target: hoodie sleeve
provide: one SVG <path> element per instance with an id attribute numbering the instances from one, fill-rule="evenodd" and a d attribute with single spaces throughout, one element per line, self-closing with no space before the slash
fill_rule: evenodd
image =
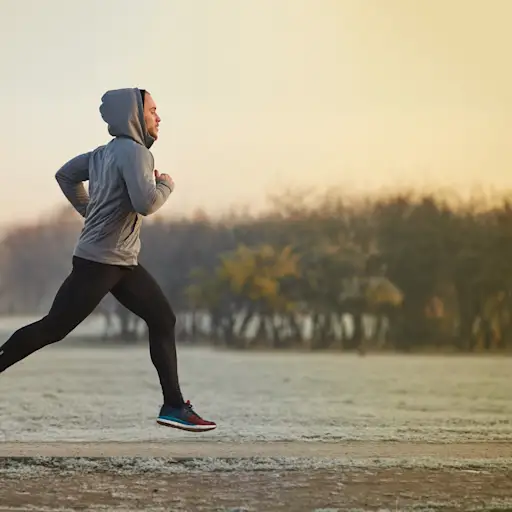
<path id="1" fill-rule="evenodd" d="M 120 169 L 128 191 L 132 205 L 136 212 L 144 216 L 151 215 L 161 208 L 167 200 L 173 189 L 172 185 L 163 180 L 155 181 L 154 172 L 154 164 L 153 157 L 147 149 L 135 143 L 131 143 L 129 151 L 123 152 L 123 157 L 120 163 Z"/>
<path id="2" fill-rule="evenodd" d="M 64 195 L 75 209 L 82 217 L 86 217 L 86 212 L 89 201 L 89 196 L 82 182 L 89 180 L 89 161 L 91 153 L 89 152 L 77 156 L 66 163 L 57 172 L 55 177 Z"/>

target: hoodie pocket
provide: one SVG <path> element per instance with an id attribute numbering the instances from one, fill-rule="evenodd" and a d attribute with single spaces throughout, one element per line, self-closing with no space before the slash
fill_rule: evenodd
<path id="1" fill-rule="evenodd" d="M 125 247 L 130 244 L 135 236 L 137 236 L 139 223 L 139 218 L 137 214 L 136 214 L 132 221 L 125 227 L 121 241 L 120 246 Z"/>

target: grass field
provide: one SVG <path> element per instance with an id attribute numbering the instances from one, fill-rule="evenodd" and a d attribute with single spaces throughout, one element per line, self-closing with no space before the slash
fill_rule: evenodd
<path id="1" fill-rule="evenodd" d="M 456 356 L 372 356 L 361 358 L 349 355 L 314 354 L 231 353 L 179 348 L 182 387 L 200 413 L 219 422 L 218 430 L 200 435 L 175 431 L 155 425 L 160 398 L 157 380 L 145 347 L 93 349 L 69 345 L 44 350 L 4 373 L 0 379 L 0 510 L 133 510 L 220 511 L 449 510 L 512 510 L 512 358 Z"/>

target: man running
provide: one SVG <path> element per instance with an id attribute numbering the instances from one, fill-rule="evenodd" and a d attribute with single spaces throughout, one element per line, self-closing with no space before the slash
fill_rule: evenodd
<path id="1" fill-rule="evenodd" d="M 163 402 L 157 421 L 161 425 L 197 432 L 215 429 L 217 424 L 202 419 L 182 397 L 178 377 L 175 338 L 175 315 L 157 282 L 138 261 L 142 217 L 155 213 L 166 201 L 175 187 L 171 177 L 154 170 L 154 158 L 149 150 L 158 137 L 160 119 L 155 102 L 147 91 L 134 88 L 107 91 L 102 98 L 100 112 L 113 138 L 109 143 L 72 159 L 56 173 L 56 179 L 62 191 L 71 204 L 86 220 L 73 255 L 72 270 L 58 291 L 48 314 L 40 320 L 16 331 L 0 349 L 0 373 L 43 347 L 63 339 L 94 311 L 100 302 L 109 292 L 123 305 L 148 324 L 150 356 L 158 374 L 163 394 Z M 89 180 L 88 193 L 82 183 Z"/>

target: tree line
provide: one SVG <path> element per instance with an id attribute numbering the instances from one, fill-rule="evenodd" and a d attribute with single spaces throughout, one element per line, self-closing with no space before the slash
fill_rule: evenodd
<path id="1" fill-rule="evenodd" d="M 356 350 L 416 350 L 424 347 L 465 351 L 503 351 L 512 348 L 512 205 L 506 197 L 489 204 L 475 201 L 455 202 L 434 194 L 398 193 L 384 197 L 349 199 L 340 194 L 328 194 L 311 199 L 307 194 L 291 193 L 272 198 L 271 208 L 257 216 L 234 212 L 215 219 L 201 212 L 187 218 L 147 221 L 143 228 L 141 261 L 156 276 L 178 316 L 178 340 L 190 343 L 208 343 L 241 349 L 253 347 Z M 45 313 L 57 288 L 70 269 L 70 258 L 82 221 L 67 208 L 41 222 L 26 226 L 14 226 L 5 233 L 0 248 L 0 310 L 1 314 Z M 106 315 L 117 315 L 125 341 L 145 334 L 126 310 L 111 303 L 113 310 L 101 305 L 97 312 Z"/>

